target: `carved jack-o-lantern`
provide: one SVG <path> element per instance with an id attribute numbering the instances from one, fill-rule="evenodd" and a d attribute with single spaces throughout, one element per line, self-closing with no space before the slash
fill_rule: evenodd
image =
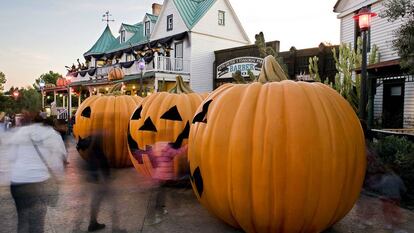
<path id="1" fill-rule="evenodd" d="M 186 146 L 192 118 L 196 110 L 206 95 L 193 93 L 187 94 L 178 94 L 172 93 L 160 92 L 151 95 L 145 98 L 142 103 L 135 111 L 130 121 L 128 140 L 131 158 L 136 169 L 142 174 L 160 180 L 176 180 L 188 174 L 187 150 Z"/>
<path id="2" fill-rule="evenodd" d="M 78 144 L 78 150 L 81 156 L 87 160 L 89 155 L 88 146 L 88 142 L 93 140 L 89 139 L 98 133 L 102 137 L 102 151 L 106 156 L 110 166 L 117 168 L 127 167 L 132 165 L 129 156 L 128 152 L 127 135 L 129 119 L 135 108 L 143 100 L 139 97 L 127 96 L 123 95 L 121 96 L 92 96 L 86 99 L 81 105 L 77 111 L 73 132 Z"/>
<path id="3" fill-rule="evenodd" d="M 122 69 L 117 67 L 116 67 L 112 69 L 111 69 L 108 74 L 108 80 L 112 81 L 119 80 L 123 79 L 125 75 Z"/>
<path id="4" fill-rule="evenodd" d="M 200 202 L 210 211 L 231 225 L 242 228 L 247 232 L 321 232 L 345 216 L 353 206 L 359 195 L 364 176 L 366 163 L 364 137 L 358 118 L 349 103 L 334 90 L 326 85 L 318 83 L 295 82 L 286 80 L 282 81 L 245 84 L 230 84 L 224 85 L 209 95 L 199 108 L 192 122 L 189 139 L 188 152 L 193 188 Z M 274 59 L 267 57 L 260 77 L 268 80 L 287 79 Z"/>

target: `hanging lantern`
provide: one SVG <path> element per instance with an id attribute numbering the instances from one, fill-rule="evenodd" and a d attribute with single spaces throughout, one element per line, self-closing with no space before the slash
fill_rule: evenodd
<path id="1" fill-rule="evenodd" d="M 371 25 L 371 18 L 377 16 L 377 14 L 372 12 L 367 8 L 363 7 L 359 12 L 359 13 L 352 17 L 358 22 L 358 23 L 360 30 L 363 31 L 369 30 L 369 29 Z"/>

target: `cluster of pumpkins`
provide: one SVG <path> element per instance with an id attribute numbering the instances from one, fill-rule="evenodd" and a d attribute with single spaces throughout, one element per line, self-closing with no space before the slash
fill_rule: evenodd
<path id="1" fill-rule="evenodd" d="M 140 173 L 158 179 L 177 179 L 188 174 L 195 193 L 203 206 L 230 225 L 241 228 L 247 232 L 321 232 L 336 223 L 348 213 L 358 198 L 364 177 L 366 164 L 364 135 L 358 119 L 349 103 L 326 84 L 289 81 L 273 56 L 265 57 L 263 68 L 257 82 L 249 84 L 226 84 L 209 94 L 193 94 L 178 77 L 176 86 L 170 93 L 162 92 L 153 94 L 143 99 L 130 96 L 92 96 L 81 105 L 76 115 L 74 130 L 77 140 L 82 140 L 95 130 L 103 130 L 104 136 L 103 150 L 112 167 L 124 167 L 133 164 Z M 167 162 L 170 166 L 164 167 Z"/>

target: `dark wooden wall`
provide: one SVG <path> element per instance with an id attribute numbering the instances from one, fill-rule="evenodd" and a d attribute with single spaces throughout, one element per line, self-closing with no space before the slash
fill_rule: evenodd
<path id="1" fill-rule="evenodd" d="M 290 79 L 295 80 L 297 75 L 303 74 L 309 74 L 309 58 L 316 56 L 319 58 L 318 68 L 320 76 L 323 81 L 327 78 L 332 82 L 334 82 L 334 79 L 337 72 L 335 66 L 335 62 L 332 51 L 333 48 L 336 48 L 337 54 L 338 54 L 339 45 L 331 46 L 327 46 L 322 43 L 318 47 L 298 50 L 294 46 L 288 51 L 282 52 L 278 54 L 282 58 L 288 69 L 288 72 Z"/>

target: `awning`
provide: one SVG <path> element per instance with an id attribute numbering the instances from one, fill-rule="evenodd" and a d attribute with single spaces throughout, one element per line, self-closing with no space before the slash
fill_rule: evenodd
<path id="1" fill-rule="evenodd" d="M 122 82 L 126 82 L 131 81 L 138 80 L 142 77 L 141 76 L 140 74 L 136 74 L 132 75 L 128 75 L 123 78 L 124 79 L 113 81 L 112 83 L 114 84 Z M 144 80 L 147 79 L 154 77 L 155 77 L 155 73 L 154 71 L 144 72 L 143 78 Z"/>

